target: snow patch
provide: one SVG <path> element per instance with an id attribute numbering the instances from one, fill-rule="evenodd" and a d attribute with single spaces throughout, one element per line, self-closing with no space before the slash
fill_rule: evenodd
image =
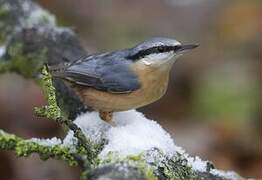
<path id="1" fill-rule="evenodd" d="M 115 126 L 113 126 L 101 120 L 97 112 L 88 112 L 78 116 L 74 122 L 93 143 L 99 143 L 105 140 L 107 142 L 98 156 L 102 161 L 105 160 L 113 154 L 117 155 L 117 157 L 123 158 L 134 155 L 135 156 L 144 153 L 145 160 L 150 164 L 164 161 L 168 158 L 171 158 L 179 154 L 181 158 L 187 160 L 186 165 L 192 167 L 192 171 L 207 172 L 208 161 L 201 160 L 198 156 L 194 157 L 189 156 L 182 148 L 176 145 L 171 137 L 157 122 L 148 119 L 141 113 L 134 110 L 129 111 L 113 113 L 113 122 Z M 77 140 L 74 136 L 72 131 L 69 131 L 62 144 L 73 150 L 76 146 Z M 222 177 L 226 177 L 229 179 L 239 179 L 237 174 L 233 172 L 227 172 L 215 169 L 211 169 L 210 172 L 215 175 Z"/>
<path id="2" fill-rule="evenodd" d="M 231 171 L 225 171 L 214 169 L 213 169 L 209 172 L 212 174 L 220 177 L 224 177 L 231 180 L 238 180 L 240 179 L 239 174 L 238 176 L 235 172 Z"/>
<path id="3" fill-rule="evenodd" d="M 60 145 L 62 143 L 61 139 L 54 137 L 50 139 L 45 139 L 33 138 L 28 141 L 32 142 L 37 143 L 37 144 L 45 146 L 51 146 Z"/>
<path id="4" fill-rule="evenodd" d="M 3 56 L 6 51 L 6 47 L 4 46 L 0 46 L 0 57 Z"/>
<path id="5" fill-rule="evenodd" d="M 28 14 L 26 19 L 21 19 L 22 25 L 26 27 L 33 27 L 36 25 L 45 25 L 54 26 L 56 25 L 56 21 L 55 16 L 51 15 L 49 12 L 44 10 L 37 5 L 35 4 L 33 4 L 27 1 L 24 1 L 22 5 L 23 11 Z"/>
<path id="6" fill-rule="evenodd" d="M 114 115 L 114 122 L 116 126 L 109 129 L 106 135 L 108 140 L 108 144 L 104 148 L 100 154 L 100 157 L 104 157 L 111 152 L 115 152 L 121 156 L 136 155 L 151 149 L 156 148 L 160 149 L 164 154 L 169 155 L 173 154 L 177 149 L 172 139 L 168 133 L 158 124 L 155 121 L 149 120 L 141 113 L 134 110 L 129 111 L 116 113 Z"/>
<path id="7" fill-rule="evenodd" d="M 201 160 L 198 156 L 194 157 L 190 157 L 187 155 L 189 157 L 186 157 L 190 166 L 191 166 L 193 170 L 201 172 L 206 172 L 207 170 L 207 161 L 205 161 Z"/>
<path id="8" fill-rule="evenodd" d="M 33 24 L 46 23 L 52 26 L 54 26 L 56 23 L 55 17 L 54 16 L 49 14 L 48 12 L 40 8 L 36 8 L 31 14 L 30 13 L 29 20 L 27 20 Z"/>
<path id="9" fill-rule="evenodd" d="M 104 158 L 110 153 L 116 153 L 121 156 L 137 155 L 143 152 L 147 151 L 151 149 L 156 148 L 160 149 L 164 154 L 172 156 L 175 152 L 184 152 L 181 148 L 176 146 L 172 138 L 159 124 L 154 121 L 148 119 L 141 113 L 134 110 L 129 111 L 121 112 L 114 113 L 113 118 L 113 122 L 116 126 L 112 126 L 105 122 L 101 120 L 97 112 L 88 112 L 77 117 L 74 122 L 80 127 L 85 135 L 94 143 L 98 143 L 105 139 L 107 143 L 99 155 L 100 158 Z M 63 142 L 64 145 L 68 146 L 75 145 L 77 141 L 73 135 L 73 131 L 69 131 Z"/>
<path id="10" fill-rule="evenodd" d="M 97 112 L 88 112 L 79 116 L 78 116 L 74 122 L 78 127 L 80 127 L 83 132 L 87 138 L 91 140 L 92 142 L 97 144 L 101 142 L 105 137 L 105 134 L 110 127 L 110 125 L 101 120 Z M 73 146 L 77 144 L 77 140 L 74 136 L 73 133 L 74 132 L 70 130 L 67 135 L 63 141 L 63 145 L 71 147 L 73 144 Z"/>

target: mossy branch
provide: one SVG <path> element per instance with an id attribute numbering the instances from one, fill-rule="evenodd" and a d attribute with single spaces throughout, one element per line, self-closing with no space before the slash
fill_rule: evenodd
<path id="1" fill-rule="evenodd" d="M 43 68 L 43 63 L 46 62 L 46 58 L 47 50 L 48 49 L 44 48 L 35 52 L 33 52 L 26 54 L 24 52 L 24 48 L 23 44 L 19 43 L 15 43 L 10 46 L 7 47 L 6 52 L 7 54 L 8 52 L 9 60 L 4 59 L 3 56 L 0 62 L 0 74 L 2 73 L 11 72 L 15 72 L 21 75 L 26 78 L 31 78 L 36 79 L 37 76 L 41 70 L 42 66 Z"/>
<path id="2" fill-rule="evenodd" d="M 56 121 L 57 121 L 62 118 L 62 115 L 61 110 L 57 104 L 55 89 L 53 85 L 52 80 L 51 74 L 48 73 L 47 68 L 45 65 L 42 70 L 42 78 L 40 84 L 42 85 L 42 89 L 46 98 L 48 105 L 40 108 L 36 107 L 35 109 L 35 113 L 39 116 L 49 118 L 47 119 L 52 119 Z"/>
<path id="3" fill-rule="evenodd" d="M 33 153 L 37 153 L 40 157 L 42 160 L 46 160 L 50 158 L 56 159 L 58 160 L 62 160 L 66 162 L 71 166 L 75 166 L 79 164 L 78 163 L 73 153 L 71 153 L 69 148 L 62 145 L 55 145 L 51 146 L 47 145 L 42 145 L 36 142 L 30 140 L 26 140 L 16 136 L 12 134 L 7 133 L 2 130 L 0 130 L 0 149 L 3 150 L 11 150 L 15 151 L 17 156 L 22 157 L 27 157 L 29 156 Z"/>
<path id="4" fill-rule="evenodd" d="M 39 108 L 35 108 L 35 112 L 38 116 L 43 117 L 54 120 L 55 121 L 63 126 L 65 126 L 72 130 L 74 134 L 78 141 L 77 150 L 79 154 L 86 155 L 86 157 L 89 163 L 87 164 L 95 164 L 95 158 L 97 155 L 97 149 L 96 151 L 97 146 L 92 143 L 84 134 L 80 128 L 71 120 L 63 116 L 61 110 L 58 105 L 57 103 L 55 89 L 52 82 L 52 77 L 50 73 L 48 71 L 46 66 L 44 66 L 42 72 L 42 76 L 41 83 L 44 94 L 47 100 L 47 105 L 43 107 Z"/>

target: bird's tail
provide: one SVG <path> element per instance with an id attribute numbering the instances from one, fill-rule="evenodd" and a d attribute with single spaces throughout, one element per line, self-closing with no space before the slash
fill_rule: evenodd
<path id="1" fill-rule="evenodd" d="M 79 60 L 88 56 L 87 54 L 82 54 L 78 56 L 76 56 L 78 57 L 74 59 L 64 56 L 62 57 L 64 61 L 64 62 L 58 64 L 52 65 L 47 65 L 48 70 L 54 78 L 55 77 L 62 78 L 66 77 L 66 69 L 75 62 L 77 62 Z"/>

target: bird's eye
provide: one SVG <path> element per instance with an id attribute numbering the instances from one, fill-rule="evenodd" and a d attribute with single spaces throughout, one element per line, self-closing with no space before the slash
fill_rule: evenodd
<path id="1" fill-rule="evenodd" d="M 157 48 L 158 52 L 164 52 L 165 50 L 166 49 L 162 46 L 160 46 Z"/>

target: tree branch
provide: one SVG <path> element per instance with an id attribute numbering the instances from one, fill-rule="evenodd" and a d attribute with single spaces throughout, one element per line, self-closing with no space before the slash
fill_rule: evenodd
<path id="1" fill-rule="evenodd" d="M 75 158 L 75 154 L 71 153 L 69 148 L 67 147 L 62 146 L 57 139 L 58 143 L 56 144 L 51 144 L 49 141 L 45 140 L 39 140 L 33 139 L 29 140 L 25 140 L 12 134 L 7 133 L 1 130 L 0 131 L 0 149 L 3 150 L 8 150 L 15 151 L 18 157 L 27 157 L 31 155 L 33 153 L 37 153 L 40 157 L 42 160 L 46 160 L 50 158 L 52 158 L 58 160 L 62 160 L 66 162 L 71 166 L 75 166 L 79 164 Z M 49 145 L 47 144 L 50 143 Z"/>
<path id="2" fill-rule="evenodd" d="M 56 24 L 55 17 L 44 10 L 35 3 L 27 0 L 0 0 L 0 37 L 3 37 L 0 43 L 5 46 L 6 51 L 0 60 L 0 73 L 9 72 L 15 72 L 27 78 L 38 80 L 40 76 L 43 64 L 53 65 L 65 62 L 73 61 L 78 58 L 86 55 L 87 53 L 80 44 L 74 32 L 67 28 L 58 27 Z M 63 81 L 59 79 L 54 79 L 54 85 L 56 89 L 56 93 L 58 104 L 61 108 L 64 114 L 70 119 L 74 119 L 80 112 L 84 112 L 92 109 L 85 106 L 71 88 L 67 87 Z"/>
<path id="3" fill-rule="evenodd" d="M 35 112 L 38 116 L 47 118 L 55 121 L 61 125 L 61 126 L 65 126 L 69 129 L 73 131 L 74 135 L 74 137 L 76 137 L 78 141 L 76 149 L 78 154 L 86 155 L 85 161 L 86 160 L 87 160 L 90 167 L 90 164 L 94 164 L 94 160 L 96 157 L 96 152 L 94 149 L 95 145 L 85 136 L 79 127 L 66 117 L 62 116 L 62 113 L 59 106 L 57 104 L 55 89 L 52 82 L 52 78 L 50 74 L 48 73 L 47 68 L 45 65 L 42 71 L 42 76 L 41 83 L 44 94 L 47 100 L 47 105 L 43 107 L 39 108 L 35 108 Z"/>

